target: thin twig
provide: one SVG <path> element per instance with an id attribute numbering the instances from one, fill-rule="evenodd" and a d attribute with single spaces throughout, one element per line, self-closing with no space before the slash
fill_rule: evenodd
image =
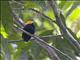
<path id="1" fill-rule="evenodd" d="M 48 20 L 53 27 L 53 22 L 56 23 L 54 20 L 44 14 L 37 10 L 32 8 L 29 8 L 29 10 L 31 10 L 37 13 Z"/>
<path id="2" fill-rule="evenodd" d="M 21 42 L 26 42 L 23 40 L 11 40 L 9 41 L 8 42 L 8 43 L 12 43 Z"/>
<path id="3" fill-rule="evenodd" d="M 52 35 L 49 35 L 45 36 L 40 36 L 41 39 L 44 39 L 45 42 L 45 39 L 50 38 L 55 38 L 53 40 L 59 37 L 62 37 L 62 35 L 58 35 L 54 36 Z M 8 43 L 12 43 L 21 42 L 26 42 L 23 40 L 9 40 Z M 36 40 L 33 38 L 29 39 L 32 40 Z M 47 41 L 47 40 L 46 39 L 46 41 Z"/>
<path id="4" fill-rule="evenodd" d="M 62 37 L 62 35 L 48 35 L 46 36 L 41 36 L 41 38 L 45 38 L 52 37 Z"/>

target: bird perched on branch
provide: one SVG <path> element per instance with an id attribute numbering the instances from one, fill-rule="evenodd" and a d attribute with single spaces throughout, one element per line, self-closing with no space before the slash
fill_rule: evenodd
<path id="1" fill-rule="evenodd" d="M 26 24 L 23 29 L 28 32 L 32 34 L 34 34 L 35 30 L 35 27 L 32 20 L 29 20 Z M 31 36 L 26 34 L 27 33 L 23 32 L 22 35 L 23 40 L 27 42 L 30 40 Z"/>

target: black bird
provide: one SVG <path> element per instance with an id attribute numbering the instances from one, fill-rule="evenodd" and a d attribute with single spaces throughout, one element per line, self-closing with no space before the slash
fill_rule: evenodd
<path id="1" fill-rule="evenodd" d="M 25 25 L 23 29 L 28 32 L 32 34 L 36 33 L 35 32 L 35 27 L 33 23 L 33 21 L 28 21 L 26 25 Z M 31 36 L 26 34 L 26 33 L 23 32 L 22 35 L 23 40 L 27 42 L 30 40 Z"/>

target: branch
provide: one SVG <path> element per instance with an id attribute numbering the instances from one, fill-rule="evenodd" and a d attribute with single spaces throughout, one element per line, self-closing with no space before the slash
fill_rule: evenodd
<path id="1" fill-rule="evenodd" d="M 46 36 L 40 36 L 41 39 L 44 39 L 44 41 L 48 41 L 45 39 L 53 39 L 54 40 L 60 37 L 62 37 L 62 35 L 58 35 L 54 36 L 52 35 L 48 35 Z M 12 41 L 8 41 L 8 43 L 12 43 L 21 42 L 26 42 L 23 40 L 10 40 Z M 32 40 L 36 40 L 33 38 L 29 39 Z"/>
<path id="2" fill-rule="evenodd" d="M 48 0 L 48 2 L 52 8 L 53 9 L 56 20 L 56 22 L 59 27 L 63 33 L 63 37 L 65 37 L 76 49 L 76 47 L 80 49 L 80 45 L 74 37 L 70 34 L 68 30 L 66 30 L 66 28 L 63 24 L 61 20 L 61 19 L 58 14 L 58 10 L 54 0 Z"/>
<path id="3" fill-rule="evenodd" d="M 35 39 L 34 41 L 44 48 L 46 50 L 47 50 L 52 60 L 54 59 L 55 60 L 60 60 L 60 59 L 57 55 L 54 49 L 51 48 L 48 44 L 47 42 L 46 44 L 46 42 L 35 35 L 31 34 L 28 32 L 22 29 L 23 28 L 15 27 L 17 28 L 24 32 L 25 33 L 29 35 Z"/>
<path id="4" fill-rule="evenodd" d="M 21 42 L 26 42 L 23 40 L 10 40 L 12 41 L 8 41 L 8 43 L 12 43 Z"/>
<path id="5" fill-rule="evenodd" d="M 17 28 L 29 35 L 33 37 L 35 40 L 34 41 L 47 50 L 50 55 L 52 58 L 52 59 L 59 60 L 60 60 L 56 53 L 53 51 L 57 51 L 67 57 L 71 60 L 74 60 L 66 54 L 65 54 L 56 48 L 49 45 L 48 46 L 48 42 L 47 44 L 46 42 L 35 35 L 31 34 L 28 32 L 22 29 L 23 28 L 15 27 Z M 53 55 L 53 56 L 52 57 L 52 55 Z"/>
<path id="6" fill-rule="evenodd" d="M 52 19 L 39 11 L 35 9 L 31 8 L 28 9 L 31 10 L 37 13 L 48 20 L 53 27 L 53 22 L 56 23 L 56 22 L 52 20 L 54 19 Z"/>
<path id="7" fill-rule="evenodd" d="M 22 27 L 25 25 L 25 24 L 22 19 L 20 19 L 18 15 L 16 15 L 16 13 L 14 11 L 12 5 L 11 7 L 11 3 L 13 2 L 9 1 L 9 4 L 12 10 L 11 12 L 12 16 L 15 16 L 15 18 L 13 20 L 15 23 Z M 15 1 L 14 0 L 14 2 L 15 2 Z M 15 21 L 15 19 L 16 19 L 16 20 Z"/>
<path id="8" fill-rule="evenodd" d="M 13 11 L 11 12 L 14 17 L 15 15 L 15 18 L 13 20 L 15 23 L 22 27 L 26 26 L 25 25 L 25 24 L 22 19 L 19 18 L 19 15 L 18 17 L 14 11 Z M 16 20 L 15 21 L 15 19 L 16 19 Z"/>
<path id="9" fill-rule="evenodd" d="M 60 59 L 56 53 L 55 50 L 50 47 L 49 46 L 45 41 L 36 36 L 29 33 L 21 28 L 15 26 L 15 28 L 17 28 L 29 35 L 33 37 L 34 38 L 36 39 L 34 41 L 44 48 L 47 52 L 48 51 L 49 54 L 52 60 L 54 59 L 55 60 L 60 60 Z M 25 24 L 21 23 L 22 19 L 21 19 L 16 15 L 14 11 L 12 11 L 12 14 L 14 18 L 14 23 L 15 21 L 18 25 L 22 24 L 23 27 L 24 25 Z M 19 20 L 20 20 L 20 21 L 19 22 Z"/>
<path id="10" fill-rule="evenodd" d="M 30 33 L 26 31 L 21 28 L 15 26 L 15 28 L 17 28 L 29 35 L 33 37 L 35 40 L 34 41 L 44 48 L 47 52 L 48 51 L 49 54 L 52 60 L 54 59 L 55 60 L 60 60 L 60 59 L 56 53 L 57 52 L 61 53 L 62 54 L 72 60 L 71 56 L 70 58 L 67 54 L 65 54 L 56 48 L 49 45 L 48 46 L 48 42 L 47 44 L 46 42 L 35 35 L 31 34 Z M 16 16 L 15 12 L 12 13 L 15 21 L 15 23 L 17 19 L 18 21 L 20 18 Z M 20 24 L 19 22 L 18 24 Z M 24 24 L 23 23 L 23 25 L 24 25 Z M 56 52 L 55 53 L 55 51 L 56 51 Z"/>

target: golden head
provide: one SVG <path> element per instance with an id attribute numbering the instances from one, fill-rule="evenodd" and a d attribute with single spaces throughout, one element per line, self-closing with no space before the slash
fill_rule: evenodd
<path id="1" fill-rule="evenodd" d="M 27 24 L 32 24 L 33 22 L 34 21 L 31 20 L 27 21 L 26 25 Z"/>

